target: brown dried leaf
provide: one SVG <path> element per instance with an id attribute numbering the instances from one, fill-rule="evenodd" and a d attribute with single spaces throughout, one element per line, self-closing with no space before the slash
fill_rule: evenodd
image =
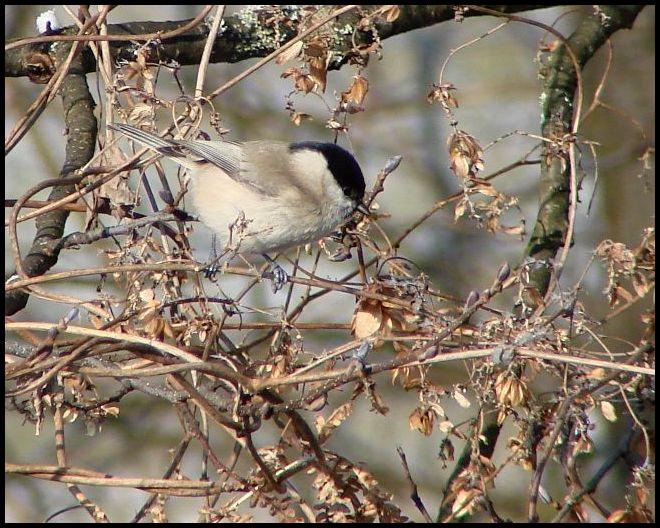
<path id="1" fill-rule="evenodd" d="M 104 319 L 94 314 L 90 313 L 88 317 L 91 323 L 95 329 L 101 329 L 105 324 L 105 323 Z M 121 327 L 118 327 L 116 331 L 120 331 Z"/>
<path id="2" fill-rule="evenodd" d="M 411 430 L 417 430 L 426 436 L 430 436 L 433 430 L 434 414 L 430 409 L 424 409 L 419 407 L 414 409 L 409 418 L 409 426 Z"/>
<path id="3" fill-rule="evenodd" d="M 309 410 L 316 412 L 321 410 L 326 405 L 327 401 L 327 394 L 322 394 L 317 398 L 309 402 L 305 403 L 303 407 L 304 409 Z"/>
<path id="4" fill-rule="evenodd" d="M 358 303 L 357 309 L 353 316 L 351 324 L 351 333 L 358 339 L 363 339 L 376 333 L 380 329 L 383 319 L 381 302 L 369 300 L 364 300 Z"/>
<path id="5" fill-rule="evenodd" d="M 477 172 L 484 169 L 483 158 L 483 150 L 473 136 L 463 131 L 459 131 L 450 135 L 447 142 L 449 155 L 451 161 L 450 168 L 459 178 L 464 179 L 468 177 L 475 177 Z"/>
<path id="6" fill-rule="evenodd" d="M 368 91 L 369 86 L 368 79 L 359 75 L 353 78 L 353 81 L 349 89 L 341 94 L 341 101 L 346 104 L 353 103 L 356 105 L 361 105 Z"/>
<path id="7" fill-rule="evenodd" d="M 499 216 L 494 215 L 488 217 L 485 223 L 485 227 L 488 232 L 494 233 L 498 232 L 501 228 L 500 224 L 500 220 Z"/>
<path id="8" fill-rule="evenodd" d="M 144 325 L 143 330 L 146 335 L 152 338 L 160 340 L 162 339 L 164 328 L 164 320 L 160 315 L 151 319 Z"/>
<path id="9" fill-rule="evenodd" d="M 501 196 L 501 195 L 493 185 L 486 182 L 480 181 L 475 184 L 470 190 L 474 192 L 477 192 L 484 195 L 495 198 Z"/>
<path id="10" fill-rule="evenodd" d="M 281 73 L 280 76 L 282 78 L 287 78 L 291 76 L 296 76 L 302 74 L 301 70 L 298 68 L 289 68 Z"/>
<path id="11" fill-rule="evenodd" d="M 325 90 L 327 79 L 327 69 L 330 58 L 327 41 L 324 37 L 320 36 L 313 39 L 306 44 L 304 53 L 309 70 L 309 76 L 319 87 L 322 93 Z"/>
<path id="12" fill-rule="evenodd" d="M 337 408 L 326 421 L 322 416 L 318 416 L 315 423 L 318 434 L 318 440 L 322 443 L 328 439 L 334 429 L 340 426 L 343 421 L 350 416 L 353 409 L 353 402 L 348 402 Z"/>
<path id="13" fill-rule="evenodd" d="M 463 198 L 456 204 L 454 214 L 454 221 L 457 222 L 459 218 L 461 218 L 465 213 L 467 209 L 467 203 L 468 199 L 467 198 Z"/>
<path id="14" fill-rule="evenodd" d="M 370 400 L 372 404 L 372 409 L 382 415 L 386 415 L 389 411 L 389 407 L 385 404 L 383 399 L 379 393 L 372 389 L 369 394 L 370 396 Z"/>
<path id="15" fill-rule="evenodd" d="M 317 82 L 309 75 L 301 75 L 297 77 L 296 76 L 294 85 L 296 89 L 304 93 L 308 93 L 314 90 L 317 84 Z"/>
<path id="16" fill-rule="evenodd" d="M 309 114 L 303 112 L 299 112 L 293 111 L 290 116 L 290 120 L 297 126 L 299 126 L 303 120 L 312 120 L 312 116 Z"/>
<path id="17" fill-rule="evenodd" d="M 136 202 L 128 183 L 128 179 L 123 177 L 119 178 L 115 178 L 104 184 L 99 188 L 97 196 L 101 198 L 107 198 L 113 207 L 128 205 L 132 205 Z M 105 161 L 111 166 L 117 166 L 126 162 L 127 158 L 123 153 L 116 145 L 106 146 L 104 151 L 105 157 Z"/>
<path id="18" fill-rule="evenodd" d="M 400 9 L 398 5 L 387 5 L 382 8 L 384 19 L 389 23 L 393 22 L 399 17 L 400 13 Z"/>
<path id="19" fill-rule="evenodd" d="M 633 270 L 635 263 L 634 255 L 632 251 L 626 247 L 624 243 L 617 243 L 608 239 L 600 243 L 596 250 L 596 255 L 613 263 L 620 271 L 630 272 Z"/>
<path id="20" fill-rule="evenodd" d="M 532 306 L 536 307 L 542 305 L 544 301 L 544 299 L 537 288 L 529 286 L 524 288 L 524 294 L 529 298 L 526 302 Z"/>
<path id="21" fill-rule="evenodd" d="M 449 154 L 451 163 L 450 164 L 450 168 L 454 173 L 457 176 L 461 179 L 466 179 L 470 174 L 470 158 L 458 149 L 450 149 Z"/>
<path id="22" fill-rule="evenodd" d="M 451 441 L 447 438 L 446 438 L 441 442 L 439 455 L 443 462 L 450 461 L 450 462 L 454 460 L 455 450 L 453 445 Z M 442 467 L 445 467 L 444 463 Z"/>
<path id="23" fill-rule="evenodd" d="M 308 93 L 312 91 L 316 86 L 316 82 L 311 77 L 311 76 L 305 73 L 298 68 L 290 68 L 284 71 L 281 75 L 282 79 L 283 78 L 293 77 L 294 85 L 295 89 L 299 91 L 304 93 Z"/>
<path id="24" fill-rule="evenodd" d="M 431 104 L 439 102 L 446 111 L 450 111 L 452 107 L 457 109 L 459 105 L 457 100 L 451 92 L 457 88 L 451 83 L 445 83 L 441 85 L 434 84 L 432 90 L 427 95 L 427 101 Z"/>
<path id="25" fill-rule="evenodd" d="M 502 372 L 497 376 L 495 383 L 495 390 L 498 403 L 505 406 L 515 407 L 526 401 L 530 396 L 525 383 L 516 376 L 506 372 Z"/>

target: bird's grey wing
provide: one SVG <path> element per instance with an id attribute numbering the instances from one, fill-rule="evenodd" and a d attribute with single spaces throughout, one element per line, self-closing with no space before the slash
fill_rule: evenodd
<path id="1" fill-rule="evenodd" d="M 212 163 L 223 170 L 228 176 L 235 180 L 240 181 L 241 164 L 243 156 L 242 148 L 240 143 L 229 141 L 201 141 L 179 140 L 172 141 L 179 147 L 196 157 L 196 161 Z"/>
<path id="2" fill-rule="evenodd" d="M 176 140 L 164 138 L 130 125 L 115 123 L 108 126 L 121 132 L 128 137 L 149 147 L 157 152 L 190 169 L 199 168 L 199 163 L 210 163 L 218 167 L 229 177 L 242 184 L 250 187 L 261 194 L 268 196 L 274 196 L 277 191 L 277 185 L 269 185 L 260 178 L 259 172 L 255 168 L 253 163 L 245 160 L 244 146 L 250 151 L 248 158 L 259 157 L 266 168 L 275 160 L 267 159 L 274 153 L 265 148 L 266 142 L 251 142 L 247 144 L 231 141 Z M 283 150 L 287 148 L 282 145 L 277 150 Z"/>
<path id="3" fill-rule="evenodd" d="M 173 140 L 176 144 L 198 158 L 197 161 L 208 162 L 213 164 L 222 169 L 229 177 L 242 184 L 248 186 L 260 194 L 271 197 L 279 195 L 283 178 L 280 173 L 284 172 L 288 162 L 288 144 L 270 141 L 254 141 L 243 143 L 228 141 L 215 142 L 207 141 L 195 141 Z"/>

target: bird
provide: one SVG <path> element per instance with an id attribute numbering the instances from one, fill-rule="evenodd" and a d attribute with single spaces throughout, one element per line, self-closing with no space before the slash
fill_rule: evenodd
<path id="1" fill-rule="evenodd" d="M 168 139 L 128 124 L 114 123 L 107 125 L 135 141 L 170 159 L 190 171 L 191 201 L 201 220 L 215 234 L 218 243 L 239 253 L 262 254 L 272 262 L 266 254 L 281 251 L 316 241 L 334 232 L 351 218 L 357 210 L 368 217 L 369 209 L 363 202 L 365 191 L 365 180 L 359 164 L 351 153 L 335 143 L 313 141 L 289 142 L 265 140 L 239 142 L 226 140 L 217 141 Z"/>

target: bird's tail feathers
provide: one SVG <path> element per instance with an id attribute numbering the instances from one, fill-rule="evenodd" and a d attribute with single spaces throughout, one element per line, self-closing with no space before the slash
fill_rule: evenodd
<path id="1" fill-rule="evenodd" d="M 181 146 L 178 141 L 166 139 L 128 124 L 112 123 L 107 126 L 122 133 L 129 138 L 142 144 L 171 159 L 177 163 L 187 168 L 195 168 L 195 162 L 187 158 L 186 153 L 181 150 Z"/>

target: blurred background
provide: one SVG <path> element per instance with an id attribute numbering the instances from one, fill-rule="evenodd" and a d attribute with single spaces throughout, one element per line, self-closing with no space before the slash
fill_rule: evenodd
<path id="1" fill-rule="evenodd" d="M 388 179 L 377 203 L 392 217 L 379 222 L 392 240 L 436 202 L 460 190 L 460 184 L 450 170 L 445 139 L 452 130 L 439 105 L 429 105 L 426 97 L 449 51 L 497 26 L 502 20 L 484 16 L 432 26 L 384 40 L 382 61 L 373 56 L 363 74 L 370 81 L 364 111 L 350 117 L 349 143 L 343 136 L 339 143 L 352 150 L 363 168 L 369 189 L 388 158 L 402 154 L 403 163 Z M 617 32 L 613 39 L 613 59 L 602 97 L 615 110 L 597 109 L 581 128 L 582 138 L 597 142 L 599 182 L 594 190 L 594 161 L 587 147 L 581 149 L 582 182 L 575 239 L 561 283 L 566 288 L 575 283 L 599 242 L 608 238 L 634 248 L 639 242 L 644 228 L 654 224 L 655 170 L 645 170 L 640 158 L 655 141 L 655 8 L 649 5 L 640 14 L 631 30 Z M 516 129 L 539 134 L 541 81 L 538 77 L 537 47 L 544 34 L 537 28 L 514 23 L 456 54 L 447 67 L 443 79 L 454 84 L 460 107 L 454 111 L 460 128 L 474 136 L 482 146 Z M 328 444 L 355 462 L 363 462 L 411 517 L 419 521 L 395 448 L 402 445 L 423 500 L 434 516 L 451 466 L 445 469 L 436 456 L 443 434 L 437 430 L 428 438 L 408 428 L 408 416 L 417 404 L 415 395 L 391 386 L 386 375 L 376 379 L 390 412 L 386 417 L 372 412 L 364 399 Z M 501 263 L 520 264 L 527 239 L 486 232 L 464 217 L 455 223 L 452 204 L 434 215 L 403 242 L 399 253 L 417 263 L 438 291 L 464 298 L 471 290 L 487 288 Z M 122 476 L 160 476 L 169 462 L 167 451 L 180 440 L 180 428 L 168 405 L 134 394 L 123 402 L 122 413 L 93 436 L 84 435 L 84 424 L 76 422 L 66 427 L 70 464 Z M 214 101 L 231 139 L 333 140 L 334 134 L 324 126 L 329 112 L 317 96 L 293 96 L 297 110 L 313 116 L 295 127 L 284 108 L 292 82 L 279 76 L 289 65 L 269 64 Z M 5 161 L 5 198 L 19 198 L 31 185 L 60 173 L 65 143 L 60 101 L 56 99 Z M 6 522 L 38 522 L 73 501 L 64 486 L 28 478 L 8 476 L 5 486 Z M 5 459 L 15 463 L 55 463 L 52 424 L 47 424 L 39 437 L 13 413 L 6 413 Z M 517 197 L 529 232 L 537 214 L 538 165 L 521 167 L 493 181 L 498 190 Z M 516 499 L 527 492 L 530 475 L 519 468 L 506 469 L 499 477 L 492 497 L 500 503 L 500 515 L 522 521 L 527 506 Z M 650 297 L 600 328 L 614 350 L 626 350 L 641 337 L 640 314 L 651 307 Z M 110 13 L 109 22 L 182 20 L 196 16 L 202 6 L 121 6 Z M 128 521 L 147 496 L 134 490 L 85 488 L 91 499 L 99 501 L 113 521 Z M 5 78 L 5 137 L 42 88 L 23 78 Z M 54 8 L 63 25 L 71 24 L 65 12 L 55 6 L 5 6 L 5 38 L 34 36 L 36 15 Z M 485 176 L 517 160 L 536 144 L 534 139 L 514 134 L 484 152 Z M 355 302 L 351 296 L 331 295 L 308 308 L 304 321 L 350 322 Z M 601 319 L 610 309 L 602 291 L 608 283 L 605 267 L 593 264 L 585 277 L 582 301 L 595 319 Z M 567 36 L 588 6 L 544 9 L 526 13 L 531 18 L 550 25 L 565 14 L 554 26 Z M 101 244 L 63 253 L 53 271 L 105 264 Z M 12 318 L 17 321 L 58 321 L 70 308 L 30 298 L 27 308 Z M 304 332 L 306 351 L 323 351 L 349 339 L 347 331 Z M 212 90 L 257 61 L 209 65 L 205 89 Z M 607 52 L 604 46 L 583 72 L 587 107 L 606 67 Z M 324 100 L 335 107 L 335 97 L 349 86 L 355 70 L 347 67 L 329 74 Z M 197 499 L 174 499 L 167 508 L 170 521 L 189 521 L 201 502 Z M 95 291 L 95 277 L 54 285 L 53 290 L 87 298 Z M 614 470 L 598 488 L 605 505 L 621 500 L 621 476 Z M 246 305 L 278 307 L 282 302 L 265 282 L 246 300 Z M 434 376 L 435 382 L 446 385 L 467 379 L 463 365 L 444 364 Z M 357 262 L 333 263 L 322 257 L 318 275 L 335 279 L 354 269 Z M 209 253 L 209 233 L 200 225 L 191 239 L 203 259 Z M 179 90 L 170 75 L 163 75 L 156 88 L 163 99 L 175 98 Z M 182 68 L 181 80 L 188 95 L 193 93 L 197 68 L 191 66 Z M 450 401 L 445 407 L 454 424 L 470 416 L 472 409 L 462 409 Z M 35 231 L 30 221 L 18 229 L 23 252 L 29 247 Z M 73 213 L 67 223 L 67 233 L 84 229 L 84 215 Z M 230 295 L 242 287 L 241 279 L 223 278 L 222 290 Z M 188 455 L 183 467 L 191 477 L 199 477 L 199 461 Z M 72 511 L 54 521 L 88 521 L 87 513 Z M 276 431 L 266 428 L 256 437 L 260 445 L 272 443 Z M 620 423 L 599 427 L 599 434 L 615 436 Z M 11 252 L 5 235 L 5 267 L 13 269 Z M 97 77 L 87 76 L 93 95 L 98 98 Z M 251 510 L 257 520 L 270 520 L 267 511 Z M 231 334 L 238 341 L 252 339 L 257 333 Z M 556 474 L 550 466 L 545 479 L 551 482 Z M 270 320 L 262 314 L 255 314 L 251 320 Z M 226 16 L 245 6 L 230 6 Z M 585 209 L 594 192 L 590 216 Z M 392 354 L 388 346 L 376 353 Z"/>

